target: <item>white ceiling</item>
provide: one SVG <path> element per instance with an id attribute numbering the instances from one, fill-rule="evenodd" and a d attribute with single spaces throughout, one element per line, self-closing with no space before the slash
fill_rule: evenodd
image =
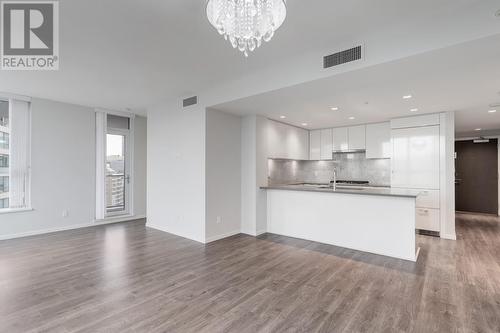
<path id="1" fill-rule="evenodd" d="M 417 114 L 447 111 L 456 111 L 456 129 L 458 133 L 474 132 L 475 127 L 485 130 L 500 129 L 500 34 L 490 37 L 396 61 L 336 75 L 331 77 L 302 84 L 215 106 L 216 109 L 241 115 L 256 114 L 283 121 L 297 126 L 312 129 L 386 121 L 392 118 Z M 487 112 L 494 104 L 499 104 L 497 113 L 491 114 Z M 407 100 L 401 98 L 410 93 L 414 98 Z M 332 111 L 330 107 L 339 107 L 339 111 Z M 409 112 L 413 108 L 418 108 L 419 112 Z M 281 115 L 286 116 L 284 120 L 279 119 Z M 308 123 L 307 127 L 302 126 L 301 123 Z M 354 121 L 348 118 L 355 117 Z"/>
<path id="2" fill-rule="evenodd" d="M 60 2 L 60 70 L 56 72 L 0 72 L 0 91 L 51 99 L 85 105 L 116 109 L 131 108 L 138 113 L 161 100 L 181 97 L 200 92 L 219 83 L 232 81 L 263 69 L 270 68 L 286 59 L 295 57 L 315 49 L 336 49 L 338 45 L 375 36 L 381 42 L 396 41 L 405 49 L 410 49 L 418 43 L 435 47 L 448 44 L 457 38 L 472 39 L 477 35 L 486 35 L 500 31 L 500 24 L 492 15 L 500 6 L 497 0 L 349 0 L 288 0 L 288 18 L 273 40 L 247 59 L 223 40 L 209 24 L 205 16 L 205 0 L 66 0 Z M 290 71 L 300 69 L 291 67 Z"/>

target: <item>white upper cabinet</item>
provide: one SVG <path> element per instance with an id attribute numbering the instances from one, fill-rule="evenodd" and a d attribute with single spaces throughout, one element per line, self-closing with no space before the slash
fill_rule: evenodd
<path id="1" fill-rule="evenodd" d="M 425 127 L 420 127 L 396 129 L 392 129 L 392 141 L 393 145 L 392 164 L 392 174 L 391 181 L 392 187 L 419 189 L 439 189 L 440 183 L 440 126 L 427 126 Z"/>
<path id="2" fill-rule="evenodd" d="M 334 128 L 333 131 L 333 150 L 336 151 L 344 151 L 349 150 L 348 135 L 348 129 L 349 128 L 346 127 L 342 128 Z"/>
<path id="3" fill-rule="evenodd" d="M 277 158 L 290 159 L 305 160 L 309 159 L 309 132 L 306 130 L 291 126 L 271 120 L 268 123 L 268 158 Z"/>
<path id="4" fill-rule="evenodd" d="M 333 133 L 332 129 L 324 129 L 322 130 L 321 131 L 321 142 L 320 159 L 323 160 L 331 160 L 333 157 Z"/>
<path id="5" fill-rule="evenodd" d="M 394 129 L 405 128 L 420 127 L 438 125 L 440 124 L 440 114 L 428 114 L 424 115 L 409 117 L 399 118 L 391 120 L 391 128 Z"/>
<path id="6" fill-rule="evenodd" d="M 320 160 L 321 158 L 321 130 L 313 130 L 311 131 L 310 132 L 310 140 L 309 138 L 310 146 L 310 154 L 309 159 L 312 160 Z"/>
<path id="7" fill-rule="evenodd" d="M 305 160 L 309 160 L 309 131 L 299 128 L 291 126 L 286 125 L 287 145 L 286 154 L 288 159 Z"/>
<path id="8" fill-rule="evenodd" d="M 389 122 L 385 123 L 373 124 L 366 125 L 366 159 L 376 159 L 391 158 L 392 153 L 391 136 L 391 127 Z"/>
<path id="9" fill-rule="evenodd" d="M 356 126 L 350 127 L 348 129 L 348 149 L 351 150 L 362 150 L 366 149 L 366 128 L 365 124 L 360 126 Z"/>
<path id="10" fill-rule="evenodd" d="M 274 121 L 268 121 L 268 129 L 267 133 L 268 137 L 268 157 L 273 158 L 286 158 L 286 131 L 285 125 Z"/>

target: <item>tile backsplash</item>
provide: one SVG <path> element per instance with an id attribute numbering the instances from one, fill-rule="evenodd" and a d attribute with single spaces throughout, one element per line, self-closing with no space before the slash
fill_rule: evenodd
<path id="1" fill-rule="evenodd" d="M 301 183 L 329 183 L 333 178 L 333 173 L 334 167 L 337 171 L 337 180 L 356 180 L 369 181 L 371 185 L 378 186 L 390 186 L 391 159 L 366 159 L 365 152 L 358 152 L 356 153 L 341 153 L 333 155 L 333 160 L 323 161 L 304 161 L 268 159 L 268 177 L 270 185 Z"/>

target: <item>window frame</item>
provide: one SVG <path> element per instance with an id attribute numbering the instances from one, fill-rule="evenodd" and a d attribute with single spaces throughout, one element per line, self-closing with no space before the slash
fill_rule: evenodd
<path id="1" fill-rule="evenodd" d="M 22 96 L 12 95 L 8 95 L 0 93 L 0 101 L 7 102 L 9 109 L 8 113 L 9 121 L 9 130 L 12 131 L 12 106 L 13 102 L 22 102 L 27 103 L 28 110 L 27 115 L 26 131 L 27 135 L 26 142 L 26 173 L 24 187 L 24 194 L 23 201 L 24 205 L 21 207 L 16 207 L 0 208 L 0 214 L 15 213 L 19 212 L 32 211 L 33 209 L 31 203 L 31 179 L 32 181 L 31 170 L 32 124 L 32 109 L 31 98 Z M 12 180 L 12 163 L 11 159 L 12 153 L 12 132 L 8 132 L 8 142 L 9 146 L 8 149 L 9 154 L 7 155 L 8 163 L 8 177 L 9 184 L 8 186 L 9 194 L 12 190 L 11 178 Z M 9 195 L 9 206 L 11 201 L 11 196 Z"/>

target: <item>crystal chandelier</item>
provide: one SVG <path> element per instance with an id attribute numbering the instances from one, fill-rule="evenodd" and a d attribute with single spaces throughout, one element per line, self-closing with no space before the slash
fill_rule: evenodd
<path id="1" fill-rule="evenodd" d="M 286 17 L 286 5 L 285 0 L 208 0 L 207 5 L 207 16 L 209 21 L 226 40 L 229 40 L 232 46 L 242 52 L 246 56 L 260 46 L 263 40 L 268 43 L 273 37 L 275 32 L 282 24 Z"/>

